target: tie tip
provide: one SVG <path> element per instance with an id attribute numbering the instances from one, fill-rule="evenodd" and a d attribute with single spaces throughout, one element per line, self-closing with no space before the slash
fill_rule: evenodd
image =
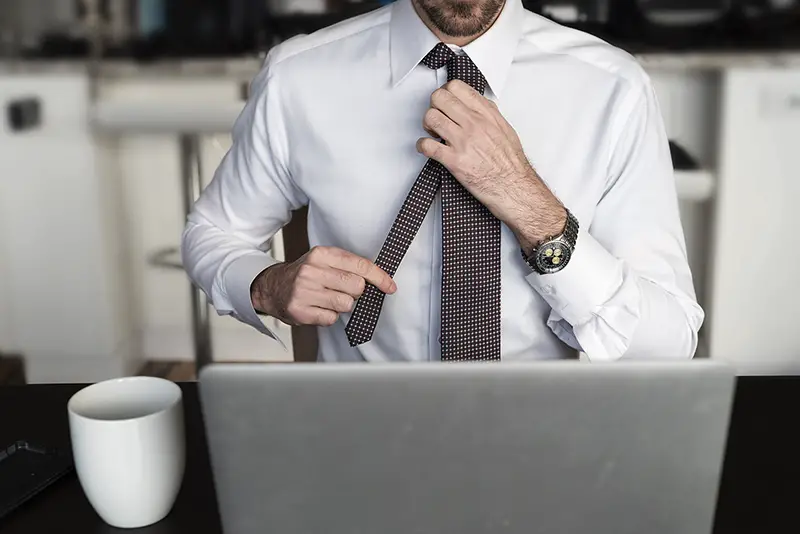
<path id="1" fill-rule="evenodd" d="M 350 321 L 345 328 L 345 334 L 350 347 L 355 347 L 371 340 L 373 332 L 369 328 L 365 328 L 357 323 L 352 323 L 352 317 Z"/>
<path id="2" fill-rule="evenodd" d="M 351 333 L 346 331 L 347 338 L 350 346 L 355 347 L 361 345 L 370 341 L 372 337 L 371 335 L 365 335 L 362 333 Z"/>

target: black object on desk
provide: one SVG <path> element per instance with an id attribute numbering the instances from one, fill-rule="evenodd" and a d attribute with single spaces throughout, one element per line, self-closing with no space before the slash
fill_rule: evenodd
<path id="1" fill-rule="evenodd" d="M 0 520 L 19 506 L 43 491 L 49 486 L 71 471 L 73 467 L 72 456 L 70 452 L 66 450 L 49 449 L 32 445 L 24 441 L 18 441 L 0 450 Z"/>
<path id="2" fill-rule="evenodd" d="M 738 380 L 713 534 L 783 534 L 800 532 L 800 514 L 796 504 L 800 498 L 800 437 L 797 413 L 800 406 L 800 377 L 745 377 Z M 137 530 L 137 534 L 168 534 L 173 533 L 222 534 L 214 491 L 196 384 L 181 384 L 186 420 L 187 454 L 186 476 L 175 506 L 168 517 L 155 525 Z M 69 439 L 66 405 L 68 400 L 83 385 L 36 385 L 0 387 L 0 443 L 10 443 L 19 436 L 38 442 L 67 448 Z M 104 524 L 85 498 L 75 475 L 69 475 L 0 521 L 1 534 L 28 534 L 36 532 L 86 532 L 99 533 L 126 532 Z M 10 410 L 23 405 L 25 410 Z"/>

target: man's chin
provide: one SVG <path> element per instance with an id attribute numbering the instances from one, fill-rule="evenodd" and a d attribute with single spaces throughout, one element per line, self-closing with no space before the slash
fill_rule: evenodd
<path id="1" fill-rule="evenodd" d="M 454 11 L 458 12 L 459 10 L 468 11 L 473 11 L 477 14 L 480 10 L 480 5 L 482 4 L 482 0 L 447 0 L 444 4 L 448 6 L 448 10 Z"/>
<path id="2" fill-rule="evenodd" d="M 475 35 L 485 30 L 484 24 L 475 16 L 461 16 L 457 14 L 449 14 L 447 22 L 444 28 L 440 27 L 439 30 L 451 37 L 466 37 Z"/>
<path id="3" fill-rule="evenodd" d="M 491 24 L 491 20 L 487 20 L 487 0 L 418 0 L 420 6 L 427 15 L 430 21 L 439 31 L 448 36 L 458 38 L 475 36 L 483 32 Z"/>
<path id="4" fill-rule="evenodd" d="M 449 37 L 461 38 L 474 36 L 480 33 L 483 29 L 482 25 L 477 24 L 473 21 L 470 21 L 463 24 L 451 23 L 445 28 L 438 28 L 441 32 Z"/>

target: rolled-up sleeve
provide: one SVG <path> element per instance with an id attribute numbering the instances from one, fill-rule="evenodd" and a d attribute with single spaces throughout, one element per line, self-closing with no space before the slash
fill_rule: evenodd
<path id="1" fill-rule="evenodd" d="M 651 84 L 645 77 L 645 83 L 631 95 L 619 120 L 610 150 L 607 186 L 590 223 L 580 232 L 572 259 L 563 271 L 550 275 L 530 274 L 527 280 L 552 308 L 547 324 L 562 341 L 585 353 L 591 361 L 612 361 L 622 359 L 688 359 L 694 356 L 704 315 L 696 300 L 679 213 L 676 187 L 668 142 L 656 97 Z"/>
<path id="2" fill-rule="evenodd" d="M 269 55 L 263 68 L 252 84 L 251 97 L 234 125 L 232 146 L 217 170 L 211 182 L 201 195 L 189 216 L 182 240 L 183 264 L 189 276 L 208 296 L 218 313 L 233 316 L 266 334 L 276 338 L 254 310 L 250 296 L 250 285 L 263 270 L 277 262 L 268 251 L 271 238 L 291 219 L 291 211 L 307 203 L 307 197 L 294 185 L 289 172 L 288 141 L 283 117 L 282 102 L 273 54 Z"/>

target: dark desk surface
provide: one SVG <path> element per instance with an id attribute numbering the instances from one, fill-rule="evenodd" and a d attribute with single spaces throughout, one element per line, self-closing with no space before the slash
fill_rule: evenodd
<path id="1" fill-rule="evenodd" d="M 85 497 L 74 472 L 58 482 L 0 521 L 0 534 L 24 534 L 65 532 L 79 534 L 96 534 L 116 532 L 133 532 L 144 534 L 169 534 L 173 533 L 222 534 L 221 525 L 214 493 L 196 383 L 182 383 L 187 445 L 186 471 L 181 490 L 172 512 L 162 521 L 150 527 L 131 531 L 110 527 L 99 518 Z M 70 397 L 85 385 L 31 385 L 24 386 L 0 387 L 0 447 L 22 440 L 48 446 L 69 447 L 69 431 L 66 405 Z"/>
<path id="2" fill-rule="evenodd" d="M 739 379 L 721 487 L 714 534 L 783 534 L 800 532 L 800 512 L 796 512 L 800 495 L 800 377 L 749 377 Z M 145 534 L 193 533 L 216 534 L 221 532 L 195 383 L 182 384 L 187 428 L 187 468 L 181 492 L 172 513 L 158 524 L 134 532 Z M 65 447 L 69 445 L 66 405 L 69 398 L 82 385 L 35 385 L 0 388 L 0 446 L 22 439 L 35 443 Z M 73 473 L 0 522 L 0 533 L 5 534 L 22 534 L 63 531 L 81 533 L 125 532 L 103 524 L 83 495 L 76 477 Z"/>

